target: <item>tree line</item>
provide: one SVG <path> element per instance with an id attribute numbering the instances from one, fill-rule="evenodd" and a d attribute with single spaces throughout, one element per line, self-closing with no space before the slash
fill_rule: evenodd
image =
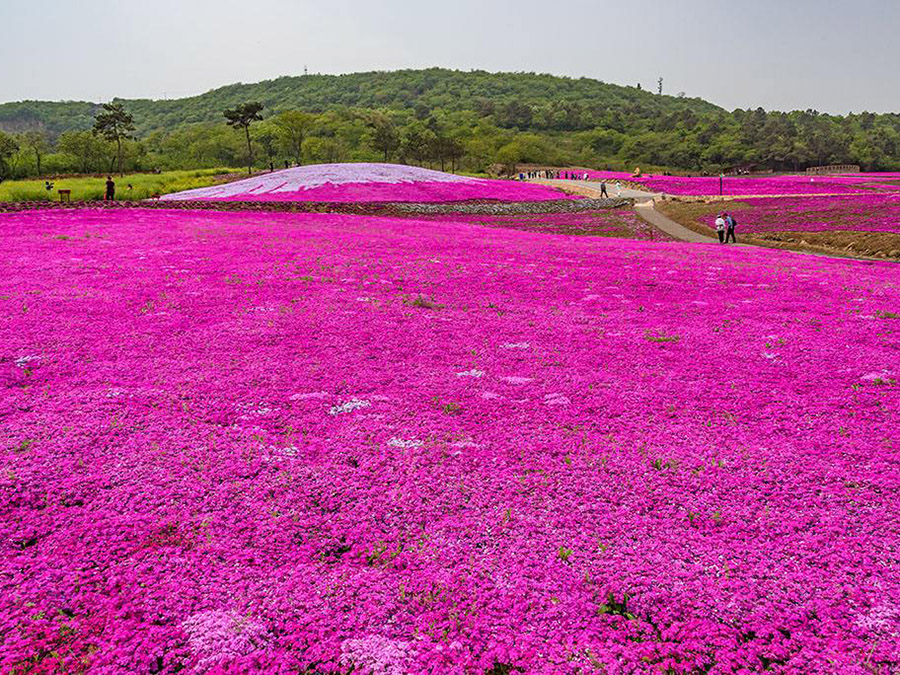
<path id="1" fill-rule="evenodd" d="M 528 74 L 466 73 L 433 69 L 429 70 L 280 79 L 254 85 L 233 85 L 196 97 L 174 101 L 115 101 L 133 120 L 127 133 L 95 133 L 96 118 L 108 110 L 88 104 L 30 102 L 0 105 L 0 175 L 4 177 L 117 170 L 182 169 L 249 166 L 262 169 L 293 164 L 353 161 L 392 161 L 479 173 L 525 164 L 630 169 L 639 164 L 644 169 L 711 173 L 734 167 L 791 172 L 822 164 L 859 164 L 866 170 L 900 170 L 900 115 L 862 113 L 836 117 L 811 110 L 786 113 L 747 109 L 730 112 L 698 99 L 666 96 L 591 80 Z M 236 129 L 223 113 L 258 104 L 257 119 Z"/>

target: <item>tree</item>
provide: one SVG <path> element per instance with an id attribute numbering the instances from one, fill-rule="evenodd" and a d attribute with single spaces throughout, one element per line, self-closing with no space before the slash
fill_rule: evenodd
<path id="1" fill-rule="evenodd" d="M 30 151 L 35 156 L 37 175 L 42 175 L 42 158 L 50 149 L 50 145 L 46 135 L 43 131 L 34 130 L 23 133 L 21 136 L 21 144 Z"/>
<path id="2" fill-rule="evenodd" d="M 267 161 L 270 165 L 274 165 L 274 161 L 277 156 L 278 134 L 276 129 L 270 124 L 266 123 L 256 130 L 254 137 L 255 140 L 262 148 Z"/>
<path id="3" fill-rule="evenodd" d="M 303 156 L 303 145 L 316 120 L 314 115 L 296 110 L 290 110 L 278 114 L 273 120 L 274 125 L 278 128 L 283 147 L 298 165 L 302 164 Z"/>
<path id="4" fill-rule="evenodd" d="M 223 113 L 227 120 L 227 124 L 236 130 L 243 129 L 245 133 L 247 146 L 248 160 L 248 174 L 252 174 L 253 159 L 252 144 L 250 133 L 250 128 L 252 123 L 263 119 L 260 113 L 264 107 L 262 103 L 256 102 L 248 102 L 239 105 L 232 109 L 226 109 Z"/>
<path id="5" fill-rule="evenodd" d="M 0 178 L 8 178 L 9 166 L 8 162 L 19 150 L 19 144 L 14 137 L 0 131 Z"/>
<path id="6" fill-rule="evenodd" d="M 93 131 L 94 135 L 99 135 L 112 142 L 116 142 L 118 173 L 124 175 L 122 144 L 123 140 L 133 138 L 134 124 L 132 115 L 126 111 L 120 102 L 103 104 L 101 112 L 95 116 Z"/>
<path id="7" fill-rule="evenodd" d="M 82 173 L 89 173 L 105 162 L 107 147 L 107 143 L 88 131 L 70 131 L 62 134 L 58 141 L 58 148 L 61 153 L 68 156 L 75 162 Z"/>
<path id="8" fill-rule="evenodd" d="M 372 124 L 373 130 L 372 143 L 372 147 L 383 154 L 386 164 L 390 159 L 391 155 L 399 149 L 401 144 L 400 134 L 390 119 L 385 116 L 378 116 Z"/>

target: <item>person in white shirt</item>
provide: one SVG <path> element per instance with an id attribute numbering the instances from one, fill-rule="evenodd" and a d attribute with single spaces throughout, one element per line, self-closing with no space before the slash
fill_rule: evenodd
<path id="1" fill-rule="evenodd" d="M 715 227 L 718 235 L 719 243 L 725 243 L 726 222 L 721 212 L 717 217 L 715 221 Z"/>

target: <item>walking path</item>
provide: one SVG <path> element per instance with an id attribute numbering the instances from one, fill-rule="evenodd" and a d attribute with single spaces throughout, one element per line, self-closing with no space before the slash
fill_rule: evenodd
<path id="1" fill-rule="evenodd" d="M 577 194 L 594 198 L 600 198 L 600 183 L 593 181 L 563 180 L 537 180 L 533 182 L 558 188 Z M 660 197 L 662 193 L 652 193 L 623 187 L 619 196 L 613 183 L 608 182 L 606 187 L 610 198 L 622 197 L 628 199 L 633 199 L 638 203 Z"/>
<path id="2" fill-rule="evenodd" d="M 644 220 L 676 240 L 695 243 L 717 243 L 717 238 L 705 236 L 687 228 L 654 209 L 654 200 L 662 195 L 658 193 L 653 193 L 632 189 L 623 188 L 620 195 L 624 198 L 634 199 L 636 213 Z M 600 197 L 599 183 L 590 181 L 550 180 L 540 182 L 591 197 Z M 607 188 L 612 196 L 618 195 L 613 185 L 607 182 Z"/>
<path id="3" fill-rule="evenodd" d="M 655 227 L 676 239 L 681 241 L 699 243 L 718 243 L 718 239 L 700 234 L 678 223 L 659 212 L 655 210 L 653 201 L 646 201 L 635 204 L 635 210 L 640 217 Z"/>

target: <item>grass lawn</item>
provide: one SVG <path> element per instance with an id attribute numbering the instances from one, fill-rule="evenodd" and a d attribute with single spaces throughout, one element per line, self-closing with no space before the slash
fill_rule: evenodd
<path id="1" fill-rule="evenodd" d="M 225 168 L 164 172 L 160 174 L 127 174 L 123 176 L 112 176 L 116 183 L 116 198 L 122 200 L 141 200 L 168 193 L 209 186 L 222 182 L 241 170 Z M 81 176 L 51 180 L 54 186 L 51 191 L 46 190 L 45 179 L 37 179 L 0 182 L 0 202 L 39 201 L 59 200 L 58 189 L 70 189 L 72 201 L 102 200 L 105 194 L 105 176 Z M 126 187 L 132 185 L 131 191 Z"/>

